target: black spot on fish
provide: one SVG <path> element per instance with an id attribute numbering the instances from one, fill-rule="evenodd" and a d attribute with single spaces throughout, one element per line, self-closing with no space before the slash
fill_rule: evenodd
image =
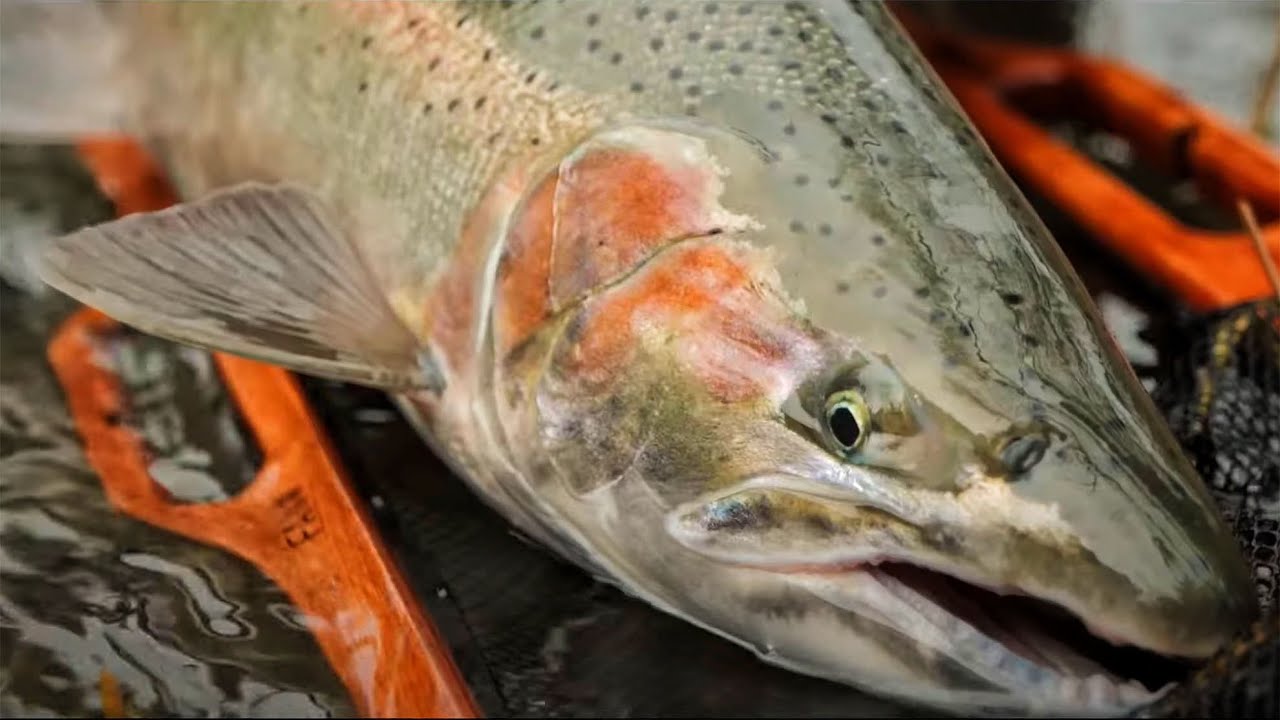
<path id="1" fill-rule="evenodd" d="M 967 338 L 972 336 L 972 329 L 967 325 L 960 325 L 957 330 L 961 336 Z"/>
<path id="2" fill-rule="evenodd" d="M 620 52 L 616 52 L 611 55 L 610 60 L 610 64 L 616 65 L 620 64 L 623 56 Z"/>
<path id="3" fill-rule="evenodd" d="M 697 30 L 689 32 L 686 37 L 688 41 L 695 43 L 700 41 L 703 35 Z"/>
<path id="4" fill-rule="evenodd" d="M 637 19 L 643 19 L 647 17 L 650 11 L 648 7 L 642 6 L 637 9 L 635 14 Z"/>
<path id="5" fill-rule="evenodd" d="M 883 235 L 877 234 L 872 236 L 871 240 L 874 245 L 878 246 L 882 246 L 886 244 L 886 239 Z"/>
<path id="6" fill-rule="evenodd" d="M 823 113 L 820 117 L 824 123 L 832 125 L 836 123 L 837 118 L 834 114 L 828 113 Z"/>
<path id="7" fill-rule="evenodd" d="M 1007 292 L 1005 293 L 1001 293 L 1001 298 L 1005 304 L 1011 307 L 1015 307 L 1019 305 L 1023 302 L 1023 298 L 1019 293 L 1013 292 Z"/>
<path id="8" fill-rule="evenodd" d="M 637 81 L 630 84 L 630 88 L 631 92 L 636 93 L 643 92 L 644 88 L 643 84 Z"/>
<path id="9" fill-rule="evenodd" d="M 426 102 L 423 107 L 423 114 L 430 114 L 434 108 L 433 104 L 430 102 Z"/>
<path id="10" fill-rule="evenodd" d="M 840 139 L 841 145 L 846 148 L 854 148 L 855 142 L 853 138 L 847 135 L 842 135 Z"/>
<path id="11" fill-rule="evenodd" d="M 482 96 L 478 98 L 474 105 L 474 110 L 480 110 L 484 106 L 486 102 L 486 96 Z"/>
<path id="12" fill-rule="evenodd" d="M 890 122 L 890 126 L 894 132 L 901 134 L 906 134 L 907 130 L 905 126 L 899 121 L 895 119 Z"/>
<path id="13" fill-rule="evenodd" d="M 754 47 L 754 43 L 750 40 L 744 40 L 739 44 L 738 49 L 741 52 L 750 52 Z"/>
<path id="14" fill-rule="evenodd" d="M 441 63 L 441 58 L 437 56 L 432 59 L 429 63 L 427 68 L 428 72 L 434 71 Z"/>
<path id="15" fill-rule="evenodd" d="M 704 12 L 707 14 L 715 14 L 718 10 L 718 5 L 715 3 L 709 3 L 704 6 Z"/>
<path id="16" fill-rule="evenodd" d="M 536 146 L 540 145 L 540 138 L 539 138 L 535 136 L 530 139 L 530 144 L 534 146 Z"/>
<path id="17" fill-rule="evenodd" d="M 783 71 L 797 71 L 801 68 L 801 64 L 797 61 L 789 61 L 784 63 L 782 67 Z"/>
<path id="18" fill-rule="evenodd" d="M 525 84 L 532 84 L 536 80 L 537 76 L 537 72 L 535 71 L 527 74 L 524 80 Z"/>
<path id="19" fill-rule="evenodd" d="M 862 106 L 867 110 L 873 112 L 877 112 L 879 108 L 878 104 L 873 100 L 869 99 L 865 99 L 861 101 Z"/>
<path id="20" fill-rule="evenodd" d="M 803 90 L 805 94 L 812 95 L 819 93 L 819 88 L 815 86 L 811 85 L 806 85 Z"/>
<path id="21" fill-rule="evenodd" d="M 365 36 L 361 42 L 361 49 L 368 49 L 372 43 L 373 39 L 371 36 Z"/>
<path id="22" fill-rule="evenodd" d="M 826 223 L 821 223 L 818 228 L 820 235 L 827 236 L 832 235 L 833 231 L 832 226 Z"/>
<path id="23" fill-rule="evenodd" d="M 749 528 L 757 522 L 748 506 L 736 498 L 712 503 L 703 516 L 703 528 L 710 530 L 740 530 Z"/>
<path id="24" fill-rule="evenodd" d="M 796 34 L 797 39 L 804 43 L 809 43 L 812 39 L 811 35 L 808 31 L 802 30 Z"/>
<path id="25" fill-rule="evenodd" d="M 794 179 L 795 185 L 802 187 L 807 186 L 809 182 L 809 177 L 804 174 L 798 174 Z"/>
<path id="26" fill-rule="evenodd" d="M 841 201 L 848 203 L 854 203 L 854 196 L 850 194 L 846 194 L 841 196 Z"/>
<path id="27" fill-rule="evenodd" d="M 873 297 L 877 298 L 877 299 L 885 297 L 887 293 L 887 289 L 884 285 L 880 285 L 873 288 L 872 293 Z"/>
<path id="28" fill-rule="evenodd" d="M 789 226 L 790 231 L 797 234 L 804 233 L 805 228 L 802 222 L 798 220 L 792 220 Z"/>
<path id="29" fill-rule="evenodd" d="M 914 292 L 915 296 L 922 299 L 930 297 L 931 292 L 930 288 L 926 286 L 918 287 Z"/>
<path id="30" fill-rule="evenodd" d="M 487 62 L 491 60 L 492 54 L 492 48 L 486 48 L 482 56 L 482 61 Z"/>
<path id="31" fill-rule="evenodd" d="M 502 133 L 495 132 L 488 137 L 485 143 L 490 146 L 494 145 Z"/>
<path id="32" fill-rule="evenodd" d="M 1022 338 L 1025 344 L 1030 348 L 1035 348 L 1039 347 L 1039 340 L 1035 336 L 1028 334 L 1023 334 Z"/>
<path id="33" fill-rule="evenodd" d="M 457 21 L 456 26 L 458 28 L 462 28 L 465 23 L 470 19 L 470 14 L 465 14 Z"/>
<path id="34" fill-rule="evenodd" d="M 587 48 L 588 52 L 595 52 L 601 45 L 601 40 L 592 38 L 588 43 Z"/>
<path id="35" fill-rule="evenodd" d="M 792 123 L 788 123 L 783 127 L 783 131 L 785 135 L 791 136 L 795 135 L 796 131 L 795 127 Z"/>
<path id="36" fill-rule="evenodd" d="M 680 80 L 683 76 L 683 71 L 681 67 L 675 67 L 669 70 L 668 77 L 673 80 Z"/>
<path id="37" fill-rule="evenodd" d="M 650 46 L 653 51 L 659 51 L 663 48 L 664 42 L 662 38 L 653 38 L 650 42 Z"/>
<path id="38" fill-rule="evenodd" d="M 692 97 L 698 97 L 701 93 L 700 86 L 695 85 L 687 87 L 686 94 Z"/>
<path id="39" fill-rule="evenodd" d="M 460 99 L 452 99 L 447 105 L 447 111 L 450 112 L 454 111 L 460 104 Z"/>
<path id="40" fill-rule="evenodd" d="M 668 22 L 673 22 L 680 16 L 676 10 L 667 10 L 664 14 L 664 19 Z"/>
<path id="41" fill-rule="evenodd" d="M 939 309 L 935 309 L 930 312 L 929 319 L 930 323 L 937 325 L 942 323 L 945 319 L 946 315 L 945 312 Z"/>
<path id="42" fill-rule="evenodd" d="M 710 51 L 720 51 L 724 49 L 725 45 L 723 41 L 719 40 L 712 40 L 707 46 Z"/>
<path id="43" fill-rule="evenodd" d="M 362 93 L 368 89 L 368 81 L 361 81 L 358 87 L 358 91 Z"/>
<path id="44" fill-rule="evenodd" d="M 407 28 L 411 30 L 415 29 L 420 23 L 422 21 L 418 18 L 414 18 L 409 20 L 407 24 Z"/>
<path id="45" fill-rule="evenodd" d="M 539 26 L 532 29 L 530 33 L 530 38 L 536 40 L 541 39 L 544 35 L 544 27 Z"/>
<path id="46" fill-rule="evenodd" d="M 833 189 L 839 186 L 840 182 L 840 178 L 836 177 L 828 179 L 827 183 L 828 187 Z"/>
<path id="47" fill-rule="evenodd" d="M 971 143 L 970 136 L 966 133 L 959 133 L 956 138 L 959 145 L 963 147 L 968 147 Z"/>
<path id="48" fill-rule="evenodd" d="M 752 6 L 748 3 L 742 3 L 738 6 L 737 13 L 743 16 L 751 14 L 752 10 Z"/>
<path id="49" fill-rule="evenodd" d="M 738 64 L 732 64 L 728 66 L 728 72 L 733 75 L 738 76 L 742 75 L 744 71 L 742 66 Z"/>
<path id="50" fill-rule="evenodd" d="M 836 81 L 842 81 L 844 78 L 844 73 L 838 68 L 834 67 L 830 67 L 826 69 L 825 73 L 829 79 Z"/>
<path id="51" fill-rule="evenodd" d="M 593 12 L 588 14 L 585 18 L 586 25 L 590 27 L 594 27 L 599 21 L 599 15 Z"/>
<path id="52" fill-rule="evenodd" d="M 848 293 L 851 288 L 850 284 L 845 281 L 838 281 L 835 286 L 837 293 L 844 294 Z"/>
<path id="53" fill-rule="evenodd" d="M 769 110 L 776 111 L 783 109 L 783 104 L 780 100 L 771 100 L 767 103 L 767 107 Z"/>

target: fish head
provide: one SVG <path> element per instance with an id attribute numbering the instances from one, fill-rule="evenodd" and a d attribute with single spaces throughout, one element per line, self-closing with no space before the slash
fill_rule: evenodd
<path id="1" fill-rule="evenodd" d="M 817 202 L 793 180 L 799 171 L 817 176 L 827 157 L 817 153 L 776 163 L 749 132 L 684 121 L 610 129 L 609 140 L 669 168 L 689 165 L 717 178 L 692 206 L 703 223 L 680 222 L 603 279 L 590 251 L 565 268 L 592 278 L 591 290 L 567 298 L 539 341 L 515 354 L 524 389 L 529 427 L 546 463 L 530 475 L 555 479 L 582 545 L 632 590 L 792 667 L 939 706 L 1105 715 L 1149 701 L 1194 660 L 1213 653 L 1257 612 L 1245 564 L 1204 488 L 1119 352 L 1065 259 L 1009 192 L 989 199 L 997 227 L 974 233 L 954 218 L 965 209 L 920 189 L 866 194 L 856 202 Z M 591 165 L 592 152 L 579 152 L 563 165 L 553 197 L 554 241 L 618 248 L 616 237 L 574 214 L 573 174 Z M 647 175 L 639 194 L 662 205 L 686 195 Z M 1005 183 L 992 167 L 966 161 L 957 181 Z M 607 193 L 608 175 L 594 175 L 591 190 L 613 199 L 590 217 L 606 217 L 626 203 Z M 795 225 L 827 217 L 831 228 L 805 234 Z M 827 212 L 798 221 L 792 202 Z M 835 267 L 849 280 L 826 281 Z"/>

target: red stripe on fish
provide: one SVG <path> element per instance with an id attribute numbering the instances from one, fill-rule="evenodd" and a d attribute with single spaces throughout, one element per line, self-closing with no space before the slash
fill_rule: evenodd
<path id="1" fill-rule="evenodd" d="M 672 249 L 650 261 L 636 276 L 587 303 L 581 327 L 571 336 L 565 370 L 590 383 L 606 382 L 628 372 L 628 365 L 640 352 L 661 353 L 669 350 L 677 364 L 695 374 L 712 396 L 727 403 L 767 397 L 779 404 L 800 376 L 818 360 L 817 344 L 801 329 L 798 319 L 777 292 L 777 282 L 765 253 L 744 243 L 727 239 L 694 241 Z"/>
<path id="2" fill-rule="evenodd" d="M 500 352 L 507 352 L 529 336 L 555 311 L 631 272 L 661 248 L 683 239 L 743 228 L 751 221 L 726 211 L 720 204 L 721 172 L 699 139 L 687 135 L 638 127 L 612 131 L 590 140 L 562 162 L 558 170 L 540 184 L 511 220 L 504 255 L 499 266 L 495 301 L 496 339 Z"/>
<path id="3" fill-rule="evenodd" d="M 606 146 L 590 150 L 562 167 L 555 209 L 556 226 L 552 264 L 551 288 L 555 305 L 559 308 L 584 293 L 627 272 L 659 248 L 680 238 L 717 232 L 724 213 L 717 201 L 720 186 L 714 168 L 701 157 L 687 158 L 675 153 Z"/>
<path id="4" fill-rule="evenodd" d="M 445 359 L 451 374 L 464 372 L 475 359 L 475 330 L 478 318 L 477 302 L 482 295 L 487 261 L 505 219 L 512 213 L 529 181 L 527 171 L 515 169 L 503 176 L 488 192 L 467 219 L 455 254 L 432 289 L 426 304 L 426 329 L 431 339 Z M 513 307 L 532 317 L 541 317 L 537 304 L 536 292 L 528 299 L 517 292 L 515 305 L 503 304 L 508 311 Z M 527 277 L 537 277 L 536 267 Z"/>
<path id="5" fill-rule="evenodd" d="M 499 353 L 504 355 L 534 332 L 550 315 L 549 281 L 551 262 L 554 200 L 558 176 L 553 174 L 538 185 L 526 203 L 513 217 L 507 236 L 506 246 L 497 271 L 494 320 L 495 343 Z"/>

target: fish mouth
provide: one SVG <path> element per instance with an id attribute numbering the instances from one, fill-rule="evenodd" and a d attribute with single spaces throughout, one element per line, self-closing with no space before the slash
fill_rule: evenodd
<path id="1" fill-rule="evenodd" d="M 1045 711 L 1110 713 L 1149 704 L 1184 679 L 1195 668 L 1189 659 L 1164 654 L 1142 646 L 1137 638 L 1100 636 L 1065 606 L 1013 589 L 994 590 L 918 564 L 885 559 L 819 574 L 818 596 L 847 610 L 868 611 L 921 645 L 930 646 L 982 680 L 1029 699 L 1032 704 Z"/>

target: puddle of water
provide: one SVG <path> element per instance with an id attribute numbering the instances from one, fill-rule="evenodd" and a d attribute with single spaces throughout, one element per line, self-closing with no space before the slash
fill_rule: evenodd
<path id="1" fill-rule="evenodd" d="M 0 147 L 0 237 L 4 285 L 0 290 L 0 542 L 0 715 L 35 717 L 76 717 L 103 713 L 99 679 L 104 670 L 116 679 L 129 714 L 144 717 L 349 717 L 355 714 L 345 691 L 284 593 L 251 565 L 222 551 L 190 542 L 124 516 L 111 507 L 84 456 L 43 350 L 49 335 L 75 306 L 59 295 L 40 291 L 25 270 L 26 248 L 47 236 L 108 216 L 111 211 L 65 149 Z M 177 436 L 171 423 L 155 436 L 169 448 L 156 469 L 196 499 L 223 496 L 246 474 L 213 439 L 235 437 L 210 410 L 217 400 L 198 392 L 179 401 L 200 409 L 205 425 L 185 425 Z M 155 354 L 138 359 L 153 370 L 196 377 L 204 366 L 199 359 L 160 365 Z"/>

